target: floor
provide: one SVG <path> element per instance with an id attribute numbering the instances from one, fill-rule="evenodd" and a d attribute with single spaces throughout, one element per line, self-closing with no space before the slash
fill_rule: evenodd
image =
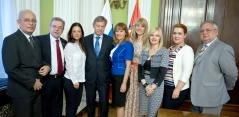
<path id="1" fill-rule="evenodd" d="M 160 108 L 159 111 L 159 117 L 218 117 L 220 116 L 210 115 L 196 113 L 192 113 L 191 110 L 191 102 L 189 101 L 185 101 L 183 105 L 180 107 L 179 111 L 173 110 L 169 110 Z M 221 117 L 239 117 L 239 106 L 237 105 L 238 106 L 227 104 L 225 105 L 224 105 L 221 113 Z M 109 107 L 109 113 L 108 117 L 116 117 L 116 108 L 113 107 Z M 85 112 L 77 115 L 77 117 L 87 117 L 87 113 L 85 108 Z M 96 117 L 98 117 L 97 113 L 98 111 L 98 109 L 96 109 Z"/>

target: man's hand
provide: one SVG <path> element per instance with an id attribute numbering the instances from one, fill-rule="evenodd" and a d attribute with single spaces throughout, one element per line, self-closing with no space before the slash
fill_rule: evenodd
<path id="1" fill-rule="evenodd" d="M 38 90 L 42 89 L 42 85 L 43 86 L 41 82 L 40 83 L 40 79 L 36 79 L 36 81 L 33 87 L 35 91 Z"/>
<path id="2" fill-rule="evenodd" d="M 39 71 L 38 71 L 41 76 L 46 76 L 44 75 L 48 74 L 49 70 L 50 72 L 50 67 L 45 65 L 46 66 L 42 66 Z"/>
<path id="3" fill-rule="evenodd" d="M 79 87 L 80 83 L 76 82 L 78 83 L 73 84 L 73 86 L 75 89 L 79 89 Z"/>

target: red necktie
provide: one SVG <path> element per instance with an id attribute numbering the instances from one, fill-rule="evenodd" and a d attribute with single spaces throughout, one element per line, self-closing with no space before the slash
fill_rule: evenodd
<path id="1" fill-rule="evenodd" d="M 62 58 L 60 49 L 59 44 L 59 40 L 56 40 L 56 44 L 57 56 L 58 72 L 58 75 L 61 75 L 63 71 L 63 69 Z"/>

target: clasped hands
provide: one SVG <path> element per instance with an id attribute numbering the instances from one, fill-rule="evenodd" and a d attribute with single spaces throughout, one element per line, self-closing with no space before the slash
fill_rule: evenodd
<path id="1" fill-rule="evenodd" d="M 154 93 L 155 89 L 153 86 L 154 85 L 148 85 L 145 87 L 146 95 L 146 96 L 150 96 Z"/>
<path id="2" fill-rule="evenodd" d="M 38 72 L 41 76 L 45 76 L 47 74 L 49 74 L 47 73 L 51 70 L 50 67 L 45 65 L 46 66 L 42 66 L 39 70 Z M 35 91 L 38 90 L 42 89 L 42 85 L 43 86 L 40 80 L 41 79 L 36 79 L 36 81 L 33 87 Z"/>

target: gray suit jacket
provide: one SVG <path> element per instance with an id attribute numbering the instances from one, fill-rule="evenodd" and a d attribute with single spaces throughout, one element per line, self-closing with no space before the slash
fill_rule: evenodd
<path id="1" fill-rule="evenodd" d="M 191 90 L 191 100 L 193 104 L 193 105 L 197 106 L 206 107 L 215 107 L 223 104 L 227 102 L 230 98 L 228 94 L 227 90 L 231 90 L 234 88 L 236 80 L 237 80 L 238 72 L 235 61 L 234 51 L 232 47 L 224 43 L 217 39 L 205 50 L 205 51 L 202 55 L 197 61 L 197 62 L 194 67 L 192 75 Z M 198 49 L 196 53 L 196 55 L 198 54 L 203 46 L 202 44 Z"/>

